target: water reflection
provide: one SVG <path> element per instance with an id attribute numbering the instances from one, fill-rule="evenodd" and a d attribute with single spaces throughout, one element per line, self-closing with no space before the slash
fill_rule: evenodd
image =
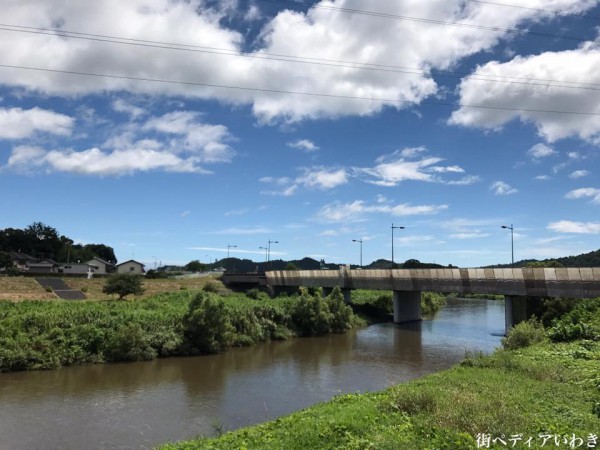
<path id="1" fill-rule="evenodd" d="M 142 363 L 116 364 L 67 368 L 54 371 L 0 374 L 0 449 L 150 448 L 159 443 L 213 433 L 216 424 L 229 429 L 274 418 L 330 398 L 338 393 L 375 390 L 449 367 L 462 359 L 466 350 L 490 352 L 499 342 L 500 337 L 491 335 L 504 328 L 503 302 L 452 299 L 436 319 L 404 325 L 382 324 L 340 335 L 268 343 L 249 348 L 235 349 L 222 354 L 190 358 L 173 358 Z"/>

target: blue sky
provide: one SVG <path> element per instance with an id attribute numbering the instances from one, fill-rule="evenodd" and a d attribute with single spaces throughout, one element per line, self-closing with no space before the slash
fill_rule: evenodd
<path id="1" fill-rule="evenodd" d="M 134 257 L 150 266 L 226 257 L 229 244 L 231 256 L 262 261 L 267 240 L 272 239 L 271 258 L 298 259 L 307 256 L 336 263 L 359 263 L 359 245 L 351 240 L 363 239 L 363 263 L 391 256 L 391 224 L 406 227 L 395 232 L 395 261 L 410 259 L 469 267 L 510 261 L 510 233 L 500 226 L 515 224 L 515 259 L 560 257 L 600 249 L 600 37 L 600 6 L 592 0 L 533 0 L 488 2 L 469 0 L 335 0 L 320 2 L 253 1 L 103 0 L 82 4 L 64 0 L 8 1 L 3 10 L 0 51 L 0 228 L 25 226 L 39 220 L 81 243 L 103 243 L 113 247 L 120 262 Z"/>

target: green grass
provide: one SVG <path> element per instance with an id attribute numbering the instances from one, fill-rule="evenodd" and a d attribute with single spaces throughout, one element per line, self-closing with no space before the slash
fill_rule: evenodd
<path id="1" fill-rule="evenodd" d="M 160 357 L 193 355 L 218 351 L 233 346 L 246 346 L 265 341 L 286 338 L 296 335 L 316 335 L 343 331 L 363 324 L 344 303 L 340 292 L 336 291 L 326 299 L 306 293 L 300 296 L 278 299 L 253 300 L 242 294 L 223 296 L 210 292 L 184 290 L 169 294 L 161 294 L 149 299 L 130 301 L 26 301 L 18 302 L 0 301 L 0 372 L 41 369 L 53 369 L 63 366 L 91 363 L 148 360 Z M 205 304 L 195 305 L 193 318 L 190 309 L 193 299 L 198 295 L 210 298 Z"/>
<path id="2" fill-rule="evenodd" d="M 496 437 L 518 435 L 534 438 L 530 447 L 522 443 L 498 445 L 492 448 L 540 448 L 539 433 L 586 437 L 591 433 L 598 433 L 600 419 L 593 411 L 594 405 L 600 398 L 598 371 L 600 364 L 600 343 L 586 341 L 566 344 L 544 344 L 517 351 L 500 350 L 491 356 L 477 356 L 469 358 L 460 366 L 377 393 L 339 396 L 330 401 L 267 423 L 234 431 L 217 438 L 202 438 L 187 442 L 166 444 L 162 450 L 205 449 L 393 449 L 475 449 L 477 435 L 481 433 Z M 583 358 L 578 356 L 583 350 L 587 356 Z"/>

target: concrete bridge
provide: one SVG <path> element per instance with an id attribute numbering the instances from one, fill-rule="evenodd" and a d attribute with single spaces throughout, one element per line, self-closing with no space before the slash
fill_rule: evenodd
<path id="1" fill-rule="evenodd" d="M 341 266 L 339 270 L 325 270 L 273 271 L 265 272 L 263 283 L 270 287 L 275 294 L 302 286 L 323 288 L 324 295 L 328 295 L 334 287 L 341 287 L 346 302 L 350 303 L 352 289 L 386 290 L 393 291 L 394 322 L 398 323 L 421 320 L 420 293 L 424 291 L 444 293 L 473 294 L 493 294 L 505 296 L 505 319 L 506 331 L 515 324 L 528 318 L 528 297 L 561 297 L 584 298 L 600 297 L 600 268 L 560 268 L 470 269 L 405 269 L 351 270 L 346 266 Z"/>

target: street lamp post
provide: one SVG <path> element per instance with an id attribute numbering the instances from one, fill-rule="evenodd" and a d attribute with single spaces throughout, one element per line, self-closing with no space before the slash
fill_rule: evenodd
<path id="1" fill-rule="evenodd" d="M 394 229 L 405 229 L 405 227 L 403 226 L 394 226 L 393 222 L 391 227 L 392 237 L 392 242 L 391 240 L 392 248 L 392 270 L 394 267 Z"/>
<path id="2" fill-rule="evenodd" d="M 267 262 L 270 262 L 270 249 L 272 242 L 273 244 L 277 244 L 280 242 L 276 241 L 272 241 L 269 239 L 268 241 Z"/>
<path id="3" fill-rule="evenodd" d="M 208 255 L 204 255 L 208 258 L 208 267 L 210 273 L 211 270 L 212 262 L 212 258 Z"/>
<path id="4" fill-rule="evenodd" d="M 360 245 L 360 267 L 362 268 L 363 265 L 362 260 L 362 250 L 363 240 L 362 238 L 357 240 L 355 239 L 353 239 L 352 242 L 358 242 Z"/>
<path id="5" fill-rule="evenodd" d="M 267 262 L 268 255 L 267 251 L 268 253 L 268 249 L 269 248 L 260 246 L 259 249 L 264 250 L 265 250 L 265 262 Z"/>
<path id="6" fill-rule="evenodd" d="M 511 232 L 511 267 L 515 268 L 514 267 L 514 228 L 512 223 L 510 226 L 508 226 L 502 225 L 501 228 L 505 229 L 509 229 Z"/>
<path id="7" fill-rule="evenodd" d="M 233 245 L 227 244 L 227 257 L 229 260 L 230 252 L 230 248 L 237 248 L 237 245 Z"/>

